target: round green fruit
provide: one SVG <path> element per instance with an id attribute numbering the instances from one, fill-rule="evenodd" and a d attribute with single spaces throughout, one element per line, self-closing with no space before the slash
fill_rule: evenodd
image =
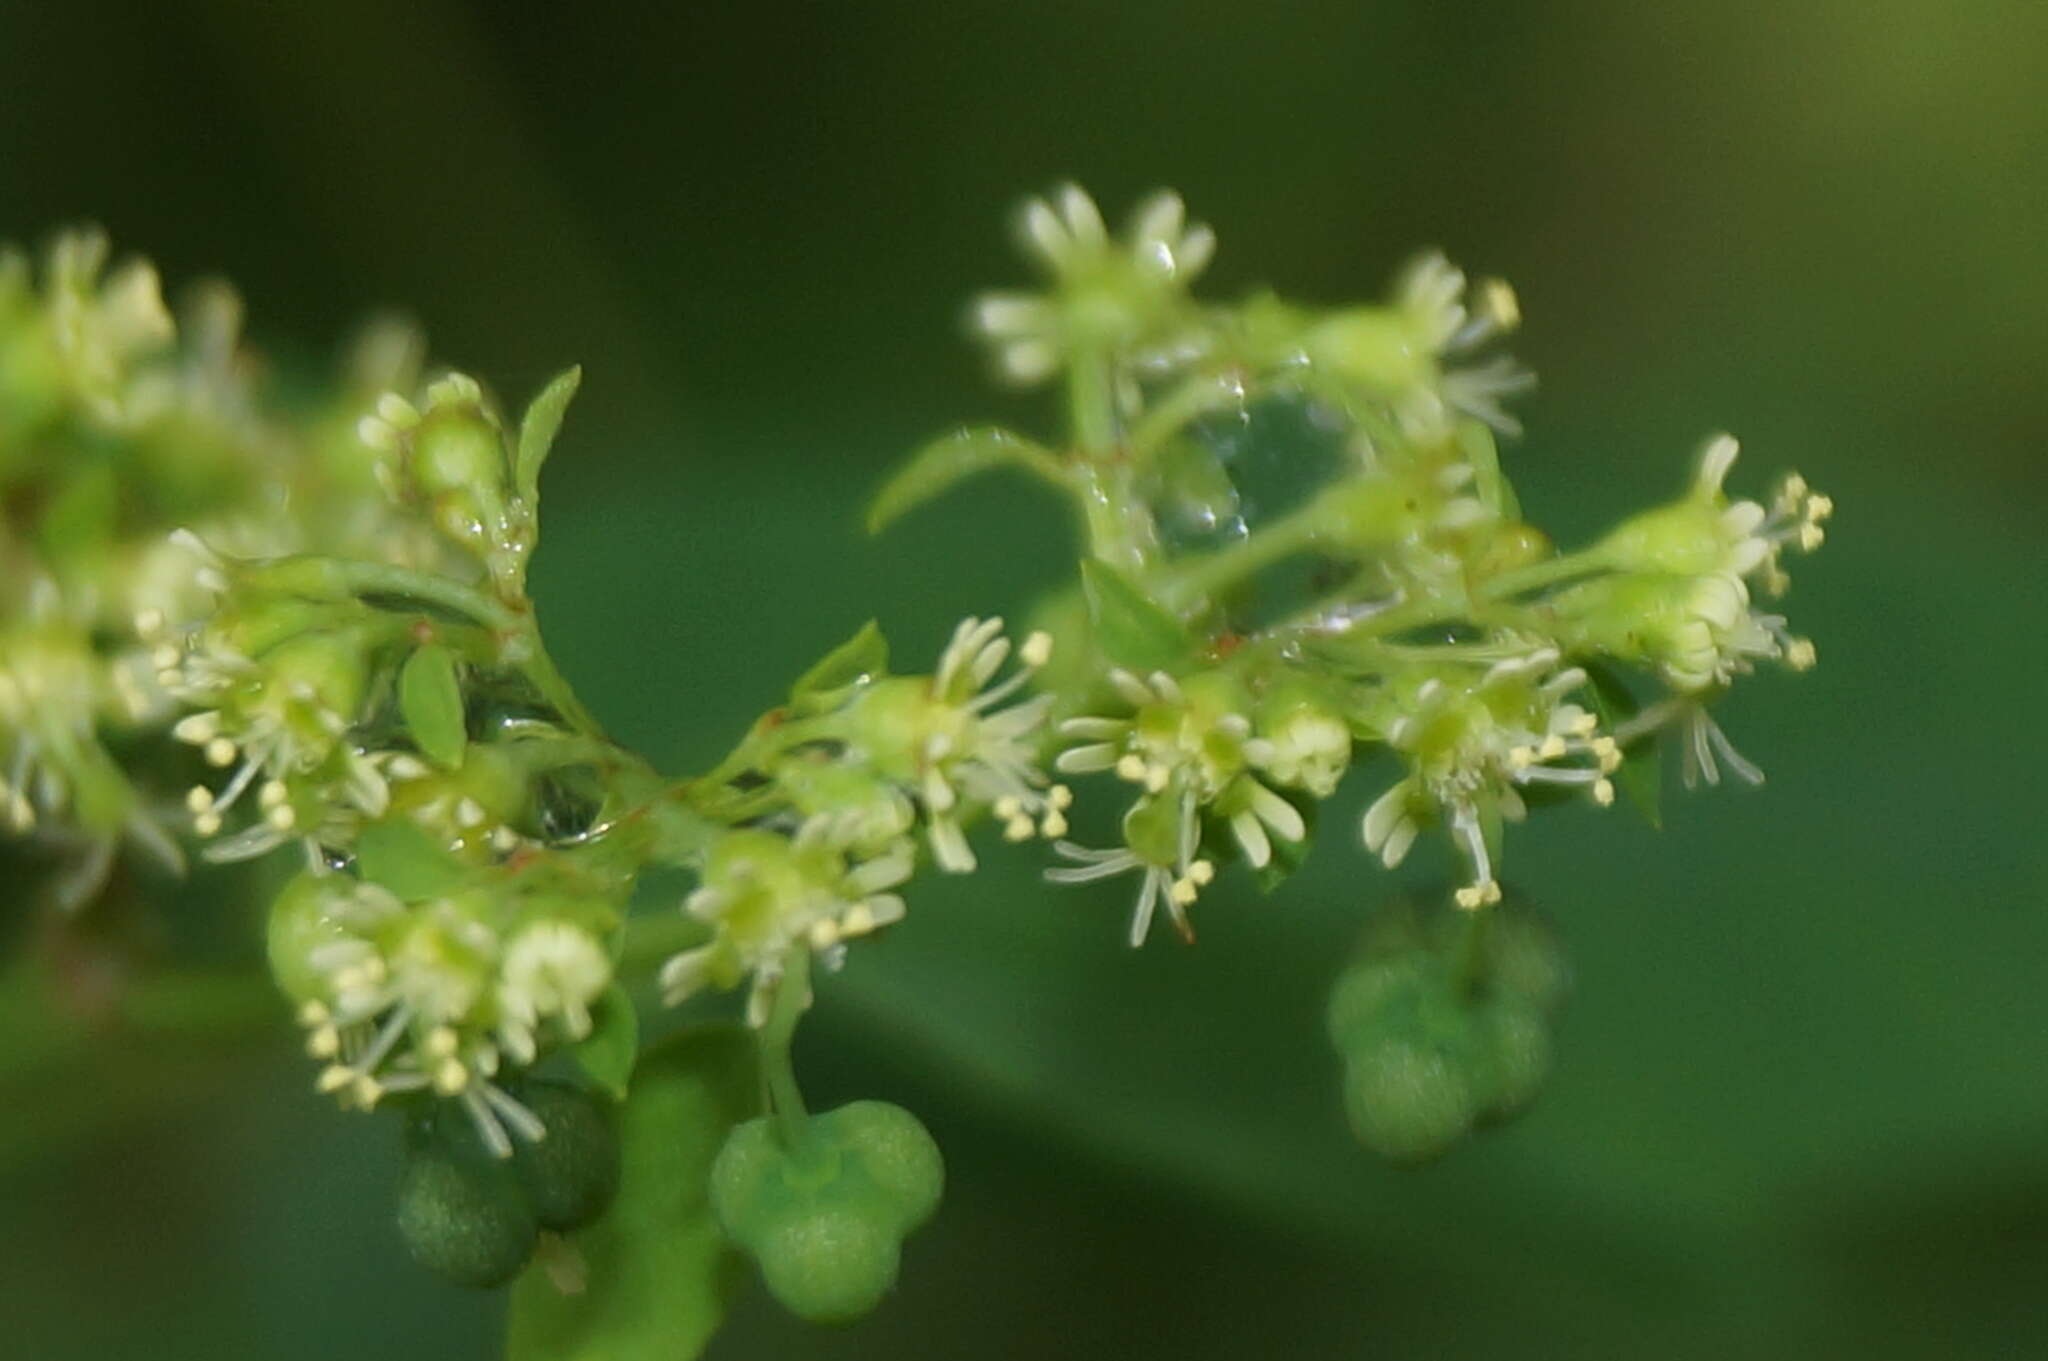
<path id="1" fill-rule="evenodd" d="M 900 1259 L 899 1235 L 883 1218 L 856 1204 L 825 1202 L 800 1209 L 774 1221 L 753 1245 L 765 1282 L 778 1301 L 800 1317 L 815 1323 L 848 1323 L 869 1313 L 896 1282 Z"/>
<path id="2" fill-rule="evenodd" d="M 530 1199 L 534 1216 L 541 1227 L 564 1232 L 599 1219 L 617 1195 L 621 1171 L 619 1139 L 610 1113 L 597 1098 L 576 1087 L 553 1083 L 535 1083 L 519 1093 L 521 1101 L 546 1127 L 546 1137 L 536 1142 L 519 1141 L 515 1153 L 515 1167 Z"/>
<path id="3" fill-rule="evenodd" d="M 539 1229 L 525 1193 L 506 1168 L 442 1151 L 423 1151 L 410 1157 L 402 1174 L 397 1199 L 397 1227 L 409 1253 L 419 1265 L 453 1283 L 474 1288 L 490 1288 L 507 1282 L 523 1268 L 532 1251 Z"/>
<path id="4" fill-rule="evenodd" d="M 1426 1039 L 1407 1040 L 1395 1039 L 1353 1053 L 1345 1075 L 1344 1094 L 1347 1114 L 1355 1134 L 1370 1149 L 1396 1161 L 1419 1162 L 1437 1156 L 1471 1129 L 1481 1110 L 1480 1094 L 1464 1053 Z"/>

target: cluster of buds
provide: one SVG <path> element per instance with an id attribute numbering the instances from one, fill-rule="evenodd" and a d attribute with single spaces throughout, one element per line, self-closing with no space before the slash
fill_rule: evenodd
<path id="1" fill-rule="evenodd" d="M 977 329 L 992 345 L 1001 373 L 1012 382 L 1029 385 L 1045 380 L 1078 357 L 1140 351 L 1153 369 L 1170 368 L 1195 356 L 1202 335 L 1186 290 L 1212 260 L 1215 234 L 1203 224 L 1188 224 L 1180 197 L 1170 192 L 1157 193 L 1139 206 L 1122 241 L 1112 237 L 1094 200 L 1076 186 L 1065 185 L 1049 199 L 1028 200 L 1018 217 L 1019 238 L 1027 254 L 1046 274 L 1052 287 L 1047 294 L 990 293 L 978 300 L 973 315 Z"/>
<path id="2" fill-rule="evenodd" d="M 491 870 L 458 869 L 452 859 L 406 896 L 374 880 L 336 871 L 307 870 L 285 888 L 270 917 L 270 959 L 281 985 L 298 1005 L 310 1055 L 323 1062 L 317 1088 L 356 1108 L 372 1109 L 387 1097 L 427 1091 L 463 1104 L 487 1147 L 509 1156 L 512 1136 L 538 1138 L 539 1122 L 497 1081 L 502 1072 L 532 1065 L 545 1043 L 576 1041 L 591 1033 L 593 1007 L 612 981 L 609 939 L 622 917 L 615 897 L 591 889 L 549 857 L 537 855 Z"/>
<path id="3" fill-rule="evenodd" d="M 1075 864 L 1046 871 L 1052 883 L 1082 883 L 1132 872 L 1141 877 L 1130 933 L 1132 944 L 1142 944 L 1162 902 L 1180 935 L 1193 938 L 1187 910 L 1216 875 L 1216 852 L 1205 852 L 1207 822 L 1224 826 L 1235 851 L 1257 870 L 1274 860 L 1276 841 L 1290 847 L 1305 842 L 1308 827 L 1297 805 L 1277 791 L 1288 787 L 1317 798 L 1332 792 L 1351 758 L 1351 738 L 1341 718 L 1302 693 L 1283 693 L 1279 702 L 1256 707 L 1239 676 L 1221 668 L 1177 680 L 1162 669 L 1143 679 L 1118 667 L 1108 673 L 1109 686 L 1128 715 L 1083 715 L 1063 721 L 1059 733 L 1075 742 L 1058 755 L 1055 766 L 1066 774 L 1110 772 L 1139 791 L 1122 819 L 1123 845 L 1095 850 L 1061 840 L 1055 850 Z"/>
<path id="4" fill-rule="evenodd" d="M 1040 739 L 1053 695 L 1011 701 L 1050 657 L 1050 636 L 1035 632 L 1013 651 L 1000 619 L 968 618 L 957 627 L 929 676 L 886 675 L 886 648 L 872 626 L 818 666 L 795 690 L 789 708 L 761 727 L 733 767 L 752 813 L 743 824 L 718 834 L 690 859 L 702 882 L 683 907 L 714 930 L 710 943 L 670 958 L 661 975 L 671 1001 L 751 979 L 749 1015 L 758 1024 L 790 950 L 809 950 L 836 964 L 846 943 L 902 918 L 904 902 L 893 890 L 912 876 L 922 845 L 944 873 L 971 873 L 979 863 L 965 833 L 972 818 L 991 814 L 1011 841 L 1064 834 L 1071 792 L 1049 781 L 1037 762 Z"/>
<path id="5" fill-rule="evenodd" d="M 1583 790 L 1598 807 L 1612 805 L 1616 793 L 1610 777 L 1624 759 L 1615 737 L 1600 733 L 1597 716 L 1568 698 L 1588 683 L 1585 670 L 1562 666 L 1555 648 L 1540 647 L 1523 656 L 1505 659 L 1485 668 L 1419 667 L 1373 698 L 1380 738 L 1407 763 L 1408 774 L 1378 797 L 1365 814 L 1362 829 L 1366 847 L 1390 868 L 1401 864 L 1426 822 L 1439 821 L 1448 828 L 1470 871 L 1469 882 L 1455 891 L 1456 902 L 1467 909 L 1491 905 L 1501 898 L 1492 843 L 1502 821 L 1519 822 L 1527 816 L 1526 789 Z"/>

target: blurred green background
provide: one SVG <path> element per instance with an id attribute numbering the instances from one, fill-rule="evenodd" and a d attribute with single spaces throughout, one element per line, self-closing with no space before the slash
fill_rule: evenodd
<path id="1" fill-rule="evenodd" d="M 256 335 L 288 368 L 311 367 L 368 307 L 401 303 L 427 323 L 435 352 L 519 398 L 571 359 L 589 375 L 550 476 L 538 592 L 559 656 L 615 731 L 676 768 L 712 755 L 809 659 L 872 612 L 916 658 L 963 612 L 1022 608 L 1074 551 L 1053 507 L 1016 483 L 971 489 L 864 543 L 855 511 L 894 455 L 955 420 L 1046 414 L 989 388 L 958 323 L 970 292 L 1021 277 L 1002 228 L 1017 196 L 1075 176 L 1118 213 L 1146 188 L 1176 185 L 1223 239 L 1211 292 L 1265 283 L 1321 301 L 1372 296 L 1418 245 L 1517 283 L 1529 322 L 1516 348 L 1544 379 L 1510 459 L 1533 517 L 1569 538 L 1678 485 L 1703 435 L 1740 433 L 1751 479 L 1796 465 L 1842 507 L 1826 551 L 1800 566 L 1791 607 L 1823 666 L 1738 695 L 1727 724 L 1771 783 L 1670 802 L 1661 834 L 1623 815 L 1549 817 L 1511 843 L 1513 875 L 1561 924 L 1578 970 L 1557 1074 L 1534 1112 L 1419 1172 L 1377 1165 L 1344 1132 L 1318 1010 L 1361 912 L 1394 886 L 1338 833 L 1273 901 L 1239 888 L 1204 901 L 1199 948 L 1121 949 L 1123 891 L 1045 893 L 1022 857 L 922 893 L 911 919 L 832 978 L 799 1057 L 821 1100 L 885 1095 L 922 1112 L 948 1152 L 953 1182 L 940 1222 L 912 1243 L 899 1294 L 850 1332 L 811 1331 L 750 1292 L 713 1357 L 2004 1357 L 2048 1354 L 2048 925 L 2038 806 L 2048 572 L 2038 428 L 2048 338 L 2048 6 L 1920 0 L 1531 3 L 708 3 L 668 6 L 421 0 L 279 5 L 246 0 L 0 2 L 0 237 L 93 218 L 178 280 L 224 272 L 247 293 Z M 388 1221 L 389 1131 L 325 1108 L 283 1027 L 231 1055 L 124 1053 L 82 1069 L 74 1099 L 97 1111 L 146 1073 L 150 1101 L 52 1149 L 20 1093 L 0 1122 L 0 1353 L 26 1358 L 488 1358 L 496 1304 L 438 1287 L 400 1261 Z"/>

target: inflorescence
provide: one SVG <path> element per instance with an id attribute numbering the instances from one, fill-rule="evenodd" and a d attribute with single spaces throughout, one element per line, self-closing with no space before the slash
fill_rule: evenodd
<path id="1" fill-rule="evenodd" d="M 294 846 L 304 862 L 271 914 L 271 965 L 298 1006 L 321 1089 L 364 1109 L 398 1098 L 456 1102 L 494 1153 L 544 1132 L 516 1095 L 520 1074 L 589 1039 L 631 968 L 650 964 L 669 1003 L 738 988 L 750 1021 L 781 1036 L 808 997 L 810 968 L 904 917 L 918 870 L 975 871 L 974 828 L 1051 844 L 1055 884 L 1136 878 L 1129 943 L 1143 945 L 1159 912 L 1192 941 L 1194 905 L 1238 864 L 1274 883 L 1307 853 L 1320 803 L 1372 752 L 1396 768 L 1348 836 L 1390 868 L 1440 832 L 1456 867 L 1455 907 L 1482 914 L 1502 898 L 1503 829 L 1565 798 L 1605 808 L 1674 741 L 1688 779 L 1761 778 L 1710 715 L 1726 690 L 1765 664 L 1804 671 L 1816 652 L 1775 609 L 1789 556 L 1818 548 L 1833 504 L 1794 474 L 1762 501 L 1729 496 L 1736 441 L 1713 437 L 1680 495 L 1567 552 L 1522 518 L 1496 440 L 1518 428 L 1505 404 L 1532 381 L 1499 347 L 1521 318 L 1512 290 L 1428 255 L 1402 273 L 1385 305 L 1316 309 L 1263 293 L 1221 304 L 1190 292 L 1217 244 L 1170 193 L 1147 200 L 1121 235 L 1073 187 L 1024 207 L 1020 234 L 1042 286 L 983 298 L 971 318 L 1004 380 L 1058 390 L 1068 421 L 1056 440 L 976 427 L 935 440 L 881 490 L 869 519 L 877 528 L 977 471 L 1013 467 L 1069 501 L 1085 549 L 1078 582 L 1015 641 L 998 617 L 964 619 L 927 673 L 896 674 L 874 624 L 826 656 L 709 772 L 670 779 L 606 737 L 549 660 L 525 585 L 539 523 L 539 475 L 577 380 L 571 370 L 511 420 L 472 377 L 422 373 L 415 341 L 375 329 L 330 401 L 289 411 L 252 384 L 232 295 L 210 288 L 175 322 L 146 264 L 106 271 L 103 240 L 64 236 L 39 275 L 15 255 L 0 263 L 0 827 L 54 853 L 53 899 L 81 911 L 128 849 L 180 866 L 183 843 L 226 861 Z M 1284 411 L 1328 433 L 1335 457 L 1297 504 L 1264 514 L 1241 486 L 1232 450 Z M 658 865 L 694 875 L 651 960 L 636 950 L 635 884 Z M 1174 526 L 1187 504 L 1203 506 L 1201 535 Z"/>

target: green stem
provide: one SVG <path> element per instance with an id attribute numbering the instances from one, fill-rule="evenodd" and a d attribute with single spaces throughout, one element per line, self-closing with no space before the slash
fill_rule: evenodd
<path id="1" fill-rule="evenodd" d="M 520 664 L 521 671 L 553 708 L 576 729 L 587 736 L 604 740 L 603 730 L 595 717 L 581 701 L 548 653 L 541 638 L 537 622 L 525 615 L 519 641 L 525 654 Z"/>
<path id="2" fill-rule="evenodd" d="M 1135 422 L 1126 443 L 1134 459 L 1142 463 L 1192 421 L 1211 412 L 1231 406 L 1242 406 L 1247 399 L 1246 388 L 1239 374 L 1202 374 L 1191 377 L 1148 408 Z"/>
<path id="3" fill-rule="evenodd" d="M 786 1146 L 795 1147 L 802 1134 L 807 1115 L 791 1062 L 791 1046 L 795 1028 L 809 1001 L 809 949 L 800 942 L 785 952 L 782 972 L 776 983 L 769 1017 L 760 1032 L 759 1042 L 768 1101 Z"/>
<path id="4" fill-rule="evenodd" d="M 1321 503 L 1312 501 L 1231 545 L 1174 566 L 1161 584 L 1160 597 L 1169 608 L 1181 608 L 1239 582 L 1314 545 L 1328 521 Z"/>
<path id="5" fill-rule="evenodd" d="M 1452 975 L 1454 987 L 1460 997 L 1470 1000 L 1477 992 L 1484 977 L 1486 935 L 1492 914 L 1491 907 L 1482 907 L 1466 910 L 1452 957 Z"/>
<path id="6" fill-rule="evenodd" d="M 393 595 L 414 599 L 466 615 L 502 632 L 520 632 L 526 617 L 489 594 L 435 574 L 397 566 L 349 559 L 308 556 L 274 559 L 251 566 L 250 579 L 294 591 Z"/>
<path id="7" fill-rule="evenodd" d="M 1502 599 L 1575 577 L 1607 570 L 1607 565 L 1591 550 L 1558 556 L 1504 573 L 1487 580 L 1480 588 L 1480 594 L 1487 599 Z"/>
<path id="8" fill-rule="evenodd" d="M 1120 444 L 1120 423 L 1117 417 L 1112 365 L 1108 357 L 1098 352 L 1084 352 L 1075 355 L 1067 371 L 1068 416 L 1076 448 L 1086 460 L 1100 461 L 1115 456 Z"/>

